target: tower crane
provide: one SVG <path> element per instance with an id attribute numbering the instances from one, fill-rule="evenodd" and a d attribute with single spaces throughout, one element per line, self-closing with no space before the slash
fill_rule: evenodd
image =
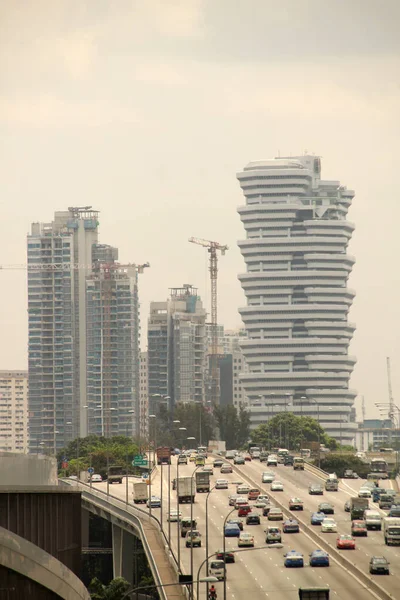
<path id="1" fill-rule="evenodd" d="M 388 386 L 389 404 L 389 408 L 388 415 L 392 423 L 392 426 L 396 426 L 394 424 L 394 401 L 392 393 L 391 372 L 390 357 L 386 357 L 387 365 L 387 374 Z"/>
<path id="2" fill-rule="evenodd" d="M 209 266 L 211 285 L 211 322 L 212 338 L 211 361 L 211 399 L 214 406 L 218 405 L 219 399 L 218 354 L 218 332 L 217 327 L 218 323 L 217 316 L 217 285 L 218 263 L 218 258 L 217 251 L 220 251 L 223 256 L 228 249 L 228 246 L 220 244 L 216 241 L 212 241 L 199 238 L 191 237 L 188 241 L 192 243 L 200 245 L 207 248 L 210 256 L 209 261 Z"/>

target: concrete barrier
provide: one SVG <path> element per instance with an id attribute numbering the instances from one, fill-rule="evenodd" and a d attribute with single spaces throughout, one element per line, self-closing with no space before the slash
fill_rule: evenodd
<path id="1" fill-rule="evenodd" d="M 24 486 L 58 485 L 57 461 L 55 457 L 38 454 L 25 454 L 6 452 L 0 451 L 2 486 L 20 486 L 22 481 Z"/>

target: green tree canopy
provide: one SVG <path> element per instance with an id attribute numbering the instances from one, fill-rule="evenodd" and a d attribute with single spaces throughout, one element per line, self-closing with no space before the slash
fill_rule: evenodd
<path id="1" fill-rule="evenodd" d="M 244 447 L 248 441 L 250 432 L 250 420 L 248 412 L 241 405 L 238 412 L 233 405 L 214 408 L 214 413 L 219 430 L 219 435 L 220 439 L 226 441 L 226 449 L 234 449 Z"/>
<path id="2" fill-rule="evenodd" d="M 167 410 L 162 405 L 157 412 L 157 418 L 155 421 L 157 446 L 164 445 L 175 447 L 187 446 L 186 437 L 192 437 L 196 438 L 192 445 L 200 445 L 200 442 L 206 446 L 209 440 L 214 438 L 215 422 L 212 413 L 203 405 L 199 403 L 179 403 L 175 405 L 173 412 Z M 152 427 L 150 434 L 152 442 L 154 436 Z M 179 428 L 186 428 L 186 431 L 179 430 Z M 174 421 L 179 421 L 179 423 L 174 423 Z"/>

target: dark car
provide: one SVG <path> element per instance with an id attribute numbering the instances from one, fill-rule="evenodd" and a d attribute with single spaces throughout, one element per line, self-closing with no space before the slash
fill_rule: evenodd
<path id="1" fill-rule="evenodd" d="M 224 550 L 219 550 L 216 554 L 216 559 L 219 560 L 224 560 L 225 563 L 234 563 L 235 561 L 235 555 L 234 553 L 227 550 L 223 551 Z"/>
<path id="2" fill-rule="evenodd" d="M 245 463 L 245 459 L 244 457 L 239 455 L 240 456 L 235 456 L 234 460 L 234 464 L 237 465 L 244 465 Z"/>
<path id="3" fill-rule="evenodd" d="M 225 537 L 239 537 L 240 535 L 240 529 L 238 525 L 236 524 L 226 524 L 224 533 Z"/>
<path id="4" fill-rule="evenodd" d="M 290 455 L 288 455 L 284 457 L 284 466 L 293 466 L 294 460 L 294 456 Z"/>
<path id="5" fill-rule="evenodd" d="M 268 516 L 270 510 L 272 506 L 269 504 L 268 504 L 264 507 L 263 508 L 263 513 L 262 511 L 263 516 Z"/>
<path id="6" fill-rule="evenodd" d="M 349 500 L 347 500 L 344 505 L 344 511 L 346 512 L 350 512 L 351 510 L 351 501 Z"/>
<path id="7" fill-rule="evenodd" d="M 224 460 L 222 458 L 218 458 L 214 460 L 213 465 L 215 468 L 219 468 L 224 464 Z"/>
<path id="8" fill-rule="evenodd" d="M 324 520 L 326 516 L 324 513 L 318 512 L 314 512 L 311 516 L 311 525 L 321 525 L 322 521 Z"/>
<path id="9" fill-rule="evenodd" d="M 370 560 L 369 566 L 369 570 L 370 574 L 385 574 L 390 575 L 389 565 L 389 561 L 385 557 L 381 556 L 372 556 Z"/>
<path id="10" fill-rule="evenodd" d="M 350 469 L 346 469 L 344 472 L 343 478 L 348 479 L 358 479 L 358 474 L 353 471 Z"/>
<path id="11" fill-rule="evenodd" d="M 322 512 L 325 514 L 334 514 L 334 509 L 333 505 L 327 502 L 323 502 L 318 505 L 318 512 Z"/>
<path id="12" fill-rule="evenodd" d="M 310 484 L 309 489 L 309 491 L 308 489 L 310 495 L 323 495 L 323 489 L 321 485 L 319 484 Z"/>
<path id="13" fill-rule="evenodd" d="M 311 567 L 320 566 L 329 566 L 329 557 L 328 553 L 322 550 L 318 549 L 316 550 L 315 550 L 310 554 L 310 558 L 309 562 Z"/>
<path id="14" fill-rule="evenodd" d="M 243 530 L 243 520 L 241 519 L 231 519 L 226 523 L 229 524 L 236 524 L 242 532 Z"/>
<path id="15" fill-rule="evenodd" d="M 260 515 L 254 513 L 250 513 L 252 514 L 247 515 L 246 520 L 246 525 L 259 525 L 261 521 L 260 520 Z"/>

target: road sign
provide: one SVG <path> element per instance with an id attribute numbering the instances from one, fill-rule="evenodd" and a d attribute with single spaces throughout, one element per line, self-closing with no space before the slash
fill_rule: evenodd
<path id="1" fill-rule="evenodd" d="M 148 466 L 148 463 L 147 458 L 141 455 L 136 455 L 138 456 L 135 456 L 132 462 L 132 466 Z"/>
<path id="2" fill-rule="evenodd" d="M 91 476 L 94 472 L 94 468 L 93 467 L 90 467 L 88 468 L 88 472 Z"/>

